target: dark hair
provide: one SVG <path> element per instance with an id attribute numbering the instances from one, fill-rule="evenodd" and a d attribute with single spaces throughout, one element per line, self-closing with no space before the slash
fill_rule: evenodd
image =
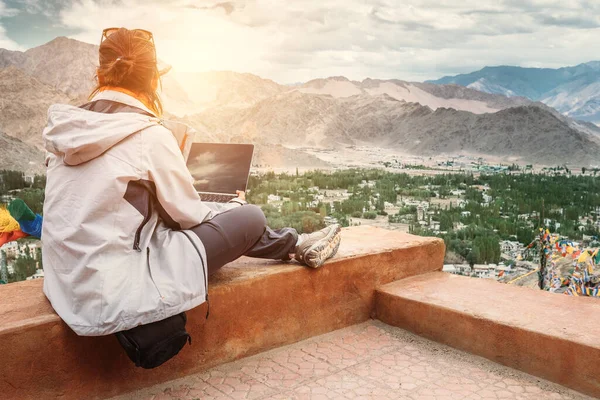
<path id="1" fill-rule="evenodd" d="M 120 28 L 103 40 L 99 49 L 99 66 L 96 72 L 97 85 L 90 95 L 90 99 L 105 87 L 112 86 L 126 89 L 144 98 L 146 105 L 154 112 L 160 116 L 163 110 L 162 103 L 156 89 L 160 86 L 160 75 L 158 69 L 154 44 L 145 34 L 124 28 Z"/>

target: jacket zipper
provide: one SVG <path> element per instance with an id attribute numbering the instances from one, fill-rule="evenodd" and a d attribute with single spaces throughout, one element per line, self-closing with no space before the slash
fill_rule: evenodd
<path id="1" fill-rule="evenodd" d="M 185 231 L 181 231 L 188 239 L 192 244 L 196 250 L 200 259 L 202 263 L 202 268 L 203 274 L 205 281 L 205 291 L 206 295 L 205 300 L 207 304 L 207 308 L 206 319 L 208 319 L 210 312 L 210 307 L 208 291 L 208 282 L 206 274 L 206 267 L 203 259 L 201 253 L 194 242 Z"/>
<path id="2" fill-rule="evenodd" d="M 152 272 L 150 265 L 150 248 L 148 247 L 146 248 L 147 252 L 147 265 L 151 280 L 153 283 L 161 299 L 165 298 L 161 294 L 160 290 L 153 277 Z"/>
<path id="3" fill-rule="evenodd" d="M 141 234 L 142 230 L 144 227 L 148 222 L 150 218 L 151 210 L 151 198 L 149 195 L 148 200 L 148 210 L 142 222 L 137 229 L 136 232 L 134 240 L 133 249 L 138 251 L 140 252 L 142 251 L 139 245 L 140 243 Z"/>

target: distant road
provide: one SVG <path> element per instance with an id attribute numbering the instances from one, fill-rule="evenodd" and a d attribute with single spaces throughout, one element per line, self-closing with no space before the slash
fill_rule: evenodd
<path id="1" fill-rule="evenodd" d="M 539 268 L 518 277 L 505 283 L 509 284 L 513 284 L 519 286 L 527 287 L 537 289 L 539 288 L 538 284 L 539 282 L 537 273 L 539 270 Z"/>

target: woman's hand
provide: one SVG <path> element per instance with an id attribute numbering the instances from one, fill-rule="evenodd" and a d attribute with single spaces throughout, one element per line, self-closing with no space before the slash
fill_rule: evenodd
<path id="1" fill-rule="evenodd" d="M 245 191 L 236 190 L 236 194 L 238 195 L 238 198 L 245 201 L 246 199 Z"/>

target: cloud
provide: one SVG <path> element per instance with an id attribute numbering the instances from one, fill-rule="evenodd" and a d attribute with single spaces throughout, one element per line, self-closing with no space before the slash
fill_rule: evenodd
<path id="1" fill-rule="evenodd" d="M 6 30 L 2 24 L 2 19 L 16 16 L 19 12 L 19 10 L 15 8 L 11 8 L 6 5 L 2 0 L 0 0 L 0 49 L 4 48 L 10 50 L 24 50 L 16 42 L 8 37 Z"/>
<path id="2" fill-rule="evenodd" d="M 14 3 L 22 10 L 30 14 L 36 14 L 40 13 L 50 17 L 55 16 L 60 12 L 60 10 L 68 6 L 72 2 L 69 0 L 13 0 Z"/>
<path id="3" fill-rule="evenodd" d="M 19 0 L 27 10 L 54 14 L 62 27 L 79 32 L 72 37 L 96 44 L 103 28 L 113 26 L 148 29 L 154 32 L 159 56 L 181 71 L 230 70 L 253 73 L 284 83 L 302 81 L 332 75 L 344 75 L 351 79 L 361 80 L 366 77 L 417 80 L 436 78 L 442 75 L 467 72 L 489 65 L 510 64 L 514 65 L 555 67 L 580 63 L 600 56 L 600 45 L 595 38 L 600 34 L 600 2 L 595 0 L 324 0 L 289 2 L 274 0 L 191 1 L 185 0 L 56 0 L 52 2 L 37 0 Z"/>
<path id="4" fill-rule="evenodd" d="M 7 37 L 5 28 L 0 23 L 0 50 L 3 49 L 11 50 L 16 51 L 24 50 L 20 45 L 11 39 Z"/>
<path id="5" fill-rule="evenodd" d="M 18 8 L 13 8 L 9 7 L 6 3 L 0 0 L 0 19 L 10 17 L 12 17 L 18 14 L 19 12 Z"/>
<path id="6" fill-rule="evenodd" d="M 233 3 L 229 2 L 222 2 L 224 3 L 219 3 L 209 6 L 200 6 L 192 4 L 186 6 L 189 8 L 203 10 L 214 10 L 220 8 L 224 10 L 227 15 L 231 14 L 235 9 L 235 5 Z"/>

